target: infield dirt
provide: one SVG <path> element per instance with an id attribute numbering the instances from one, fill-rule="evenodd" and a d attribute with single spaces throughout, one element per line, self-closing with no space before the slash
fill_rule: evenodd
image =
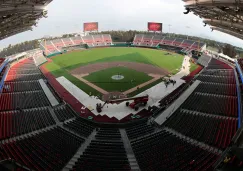
<path id="1" fill-rule="evenodd" d="M 97 63 L 84 66 L 71 70 L 70 73 L 73 75 L 84 75 L 98 71 L 110 68 L 117 67 L 125 67 L 141 72 L 148 74 L 152 74 L 164 76 L 170 73 L 166 70 L 152 65 L 140 63 L 130 62 L 105 62 L 103 63 Z"/>

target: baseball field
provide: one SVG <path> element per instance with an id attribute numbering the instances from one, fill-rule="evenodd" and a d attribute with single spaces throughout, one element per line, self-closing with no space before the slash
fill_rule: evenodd
<path id="1" fill-rule="evenodd" d="M 141 48 L 120 47 L 116 48 L 99 48 L 70 52 L 57 56 L 51 58 L 51 62 L 46 63 L 45 67 L 56 77 L 64 76 L 65 77 L 74 84 L 88 94 L 95 95 L 101 97 L 106 94 L 106 95 L 112 92 L 119 92 L 128 96 L 131 95 L 135 95 L 161 82 L 163 77 L 170 74 L 174 75 L 180 70 L 184 56 L 159 50 Z"/>

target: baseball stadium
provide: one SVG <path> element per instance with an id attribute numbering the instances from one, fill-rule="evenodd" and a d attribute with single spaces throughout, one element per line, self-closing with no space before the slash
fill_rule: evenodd
<path id="1" fill-rule="evenodd" d="M 17 50 L 10 46 L 0 52 L 0 171 L 215 171 L 243 171 L 243 166 L 242 87 L 243 79 L 243 58 L 237 58 L 211 50 L 203 39 L 196 39 L 187 35 L 178 37 L 163 32 L 164 23 L 159 22 L 146 22 L 146 31 L 135 31 L 126 41 L 118 40 L 113 31 L 100 31 L 101 22 L 83 22 L 83 32 L 59 36 L 45 36 L 37 41 L 19 44 Z M 185 7 L 184 15 L 191 13 L 203 19 L 203 23 L 212 29 L 243 39 L 242 28 L 242 19 L 243 1 L 221 0 L 216 1 L 208 0 L 183 0 Z M 1 13 L 0 39 L 3 40 L 32 28 L 42 18 L 47 16 L 46 8 L 52 0 L 24 0 L 20 1 L 5 1 L 0 5 Z"/>

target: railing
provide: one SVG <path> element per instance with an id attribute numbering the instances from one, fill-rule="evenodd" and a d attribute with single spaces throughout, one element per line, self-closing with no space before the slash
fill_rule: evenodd
<path id="1" fill-rule="evenodd" d="M 3 86 L 4 86 L 4 82 L 9 70 L 9 65 L 5 72 L 3 76 L 1 81 L 0 82 L 0 94 L 1 94 Z"/>
<path id="2" fill-rule="evenodd" d="M 240 74 L 241 81 L 243 84 L 243 74 L 241 68 L 238 63 L 238 61 L 234 62 L 236 63 L 236 67 L 238 71 Z"/>
<path id="3" fill-rule="evenodd" d="M 236 72 L 234 69 L 236 80 L 237 85 L 237 89 L 238 105 L 238 128 L 242 127 L 241 126 L 242 120 L 242 104 L 241 93 L 243 92 L 241 92 L 239 80 L 237 79 L 238 77 Z M 243 84 L 243 75 L 240 67 L 237 61 L 236 62 L 236 67 L 240 75 L 241 81 Z"/>
<path id="4" fill-rule="evenodd" d="M 0 73 L 1 73 L 3 69 L 8 63 L 8 59 L 4 59 L 6 60 L 0 65 Z"/>

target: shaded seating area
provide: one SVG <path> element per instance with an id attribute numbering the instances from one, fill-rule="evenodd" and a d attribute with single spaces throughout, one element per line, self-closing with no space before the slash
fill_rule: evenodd
<path id="1" fill-rule="evenodd" d="M 7 112 L 0 112 L 0 121 L 1 125 L 0 134 L 0 140 L 24 134 L 53 125 L 55 124 L 55 122 L 47 108 L 35 108 L 37 109 L 11 111 Z"/>
<path id="2" fill-rule="evenodd" d="M 237 97 L 232 96 L 228 96 L 209 94 L 196 92 L 192 95 L 183 103 L 182 108 L 185 109 L 192 110 L 209 114 L 225 116 L 233 117 L 237 117 Z"/>
<path id="3" fill-rule="evenodd" d="M 42 90 L 42 89 L 38 81 L 34 80 L 36 81 L 30 81 L 14 82 L 5 82 L 4 85 L 3 90 L 2 92 L 4 93 L 17 92 L 34 91 Z"/>
<path id="4" fill-rule="evenodd" d="M 25 69 L 17 68 L 19 69 L 13 68 L 11 68 L 8 73 L 9 75 L 24 74 L 40 74 L 40 70 L 39 70 L 35 68 L 31 69 L 27 68 Z"/>
<path id="5" fill-rule="evenodd" d="M 34 62 L 33 58 L 26 58 L 15 64 L 11 67 L 5 81 L 5 83 L 3 87 L 3 93 L 1 93 L 0 98 L 0 111 L 4 111 L 19 110 L 33 108 L 48 106 L 50 105 L 50 104 L 41 87 L 37 80 L 43 78 L 45 78 L 44 77 L 38 69 L 34 63 Z"/>
<path id="6" fill-rule="evenodd" d="M 100 128 L 100 129 L 96 135 L 95 138 L 98 140 L 121 140 L 121 136 L 119 130 L 114 128 Z"/>
<path id="7" fill-rule="evenodd" d="M 49 106 L 50 104 L 48 100 L 43 91 L 39 91 L 39 90 L 37 91 L 20 92 L 12 93 L 2 93 L 0 97 L 0 111 L 16 110 L 23 109 L 33 108 L 40 107 Z"/>
<path id="8" fill-rule="evenodd" d="M 225 76 L 234 77 L 234 73 L 233 70 L 220 70 L 210 69 L 206 69 L 208 70 L 205 70 L 200 74 L 204 75 L 219 76 Z"/>
<path id="9" fill-rule="evenodd" d="M 234 118 L 228 118 L 209 115 L 203 115 L 196 113 L 198 112 L 191 111 L 179 110 L 173 114 L 166 122 L 164 126 L 168 127 L 181 133 L 184 135 L 199 141 L 218 148 L 224 150 L 230 143 L 237 130 L 237 125 L 238 119 Z"/>
<path id="10" fill-rule="evenodd" d="M 227 64 L 219 60 L 212 58 L 212 59 L 208 66 L 207 65 L 207 69 L 231 69 L 232 71 L 232 67 L 231 67 Z"/>
<path id="11" fill-rule="evenodd" d="M 231 76 L 233 77 L 222 76 L 218 76 L 204 75 L 202 74 L 198 76 L 197 79 L 203 82 L 211 82 L 225 84 L 235 84 L 235 77 Z"/>
<path id="12" fill-rule="evenodd" d="M 162 131 L 151 134 L 148 136 L 137 139 L 131 142 L 133 150 L 141 170 L 144 171 L 158 171 L 165 170 L 169 171 L 182 170 L 198 170 L 196 171 L 205 170 L 212 170 L 213 163 L 217 160 L 218 156 L 205 150 L 178 137 L 173 135 L 166 131 Z"/>
<path id="13" fill-rule="evenodd" d="M 69 106 L 70 105 L 61 105 L 63 106 L 59 106 L 55 108 L 54 107 L 54 111 L 59 121 L 62 122 L 64 121 L 78 116 Z"/>
<path id="14" fill-rule="evenodd" d="M 91 123 L 80 117 L 78 117 L 74 120 L 69 122 L 67 122 L 62 125 L 66 128 L 71 130 L 80 135 L 84 137 L 88 137 L 93 131 L 95 128 Z"/>
<path id="15" fill-rule="evenodd" d="M 38 134 L 36 134 L 30 137 L 22 138 L 18 140 L 11 140 L 6 143 L 1 145 L 0 150 L 2 147 L 5 154 L 5 157 L 10 158 L 26 166 L 31 169 L 40 171 L 47 170 L 61 170 L 70 159 L 76 152 L 79 147 L 85 140 L 74 135 L 59 127 L 56 127 Z"/>
<path id="16" fill-rule="evenodd" d="M 155 128 L 148 124 L 147 125 L 147 120 L 142 121 L 141 123 L 137 123 L 136 125 L 126 128 L 126 131 L 129 139 L 131 140 L 139 137 L 144 136 L 147 134 L 154 132 Z"/>
<path id="17" fill-rule="evenodd" d="M 44 78 L 42 74 L 36 73 L 38 74 L 25 74 L 9 75 L 7 76 L 6 81 L 12 81 L 10 82 L 21 81 L 36 80 L 42 79 Z"/>
<path id="18" fill-rule="evenodd" d="M 236 85 L 237 84 L 225 84 L 213 83 L 207 82 L 204 82 L 200 83 L 198 87 L 194 90 L 197 92 L 206 93 L 222 95 L 233 96 L 237 96 Z"/>
<path id="19" fill-rule="evenodd" d="M 128 161 L 126 152 L 118 129 L 112 128 L 101 128 L 96 135 L 96 140 L 92 140 L 88 147 L 87 148 L 75 164 L 74 168 L 73 166 L 73 171 L 83 170 L 88 171 L 94 170 L 105 171 L 130 171 L 131 169 Z"/>

